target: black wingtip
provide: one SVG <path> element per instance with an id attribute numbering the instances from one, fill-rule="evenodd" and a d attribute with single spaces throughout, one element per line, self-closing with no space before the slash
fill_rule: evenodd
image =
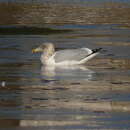
<path id="1" fill-rule="evenodd" d="M 96 48 L 98 49 L 93 49 L 92 52 L 95 53 L 100 51 L 101 50 L 103 49 L 101 48 Z"/>

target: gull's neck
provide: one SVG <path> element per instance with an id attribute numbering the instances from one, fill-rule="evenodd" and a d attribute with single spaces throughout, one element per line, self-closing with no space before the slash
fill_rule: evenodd
<path id="1" fill-rule="evenodd" d="M 55 52 L 55 50 L 54 46 L 48 46 L 48 47 L 44 49 L 42 56 L 41 54 L 41 59 L 42 63 L 46 64 L 51 56 L 53 56 Z"/>
<path id="2" fill-rule="evenodd" d="M 46 51 L 45 49 L 43 53 L 46 58 L 50 58 L 55 52 L 55 50 L 53 49 L 47 49 Z"/>

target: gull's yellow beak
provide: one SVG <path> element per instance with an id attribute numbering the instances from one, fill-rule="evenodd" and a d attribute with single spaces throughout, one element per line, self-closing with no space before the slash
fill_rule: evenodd
<path id="1" fill-rule="evenodd" d="M 32 49 L 32 53 L 36 53 L 37 52 L 36 49 Z"/>
<path id="2" fill-rule="evenodd" d="M 42 52 L 42 49 L 40 48 L 34 48 L 36 49 L 32 49 L 32 53 Z"/>

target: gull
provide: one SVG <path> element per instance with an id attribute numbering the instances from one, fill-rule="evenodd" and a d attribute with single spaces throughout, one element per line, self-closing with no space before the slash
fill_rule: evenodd
<path id="1" fill-rule="evenodd" d="M 94 49 L 92 50 L 88 48 L 83 48 L 71 49 L 67 49 L 56 51 L 55 50 L 54 44 L 52 43 L 45 43 L 43 44 L 38 47 L 34 49 L 32 49 L 33 54 L 34 53 L 38 52 L 42 52 L 40 60 L 41 60 L 42 64 L 49 66 L 51 65 L 52 67 L 52 65 L 56 66 L 71 65 L 79 65 L 84 64 L 89 60 L 96 56 L 98 53 L 99 55 L 99 53 L 102 48 Z"/>

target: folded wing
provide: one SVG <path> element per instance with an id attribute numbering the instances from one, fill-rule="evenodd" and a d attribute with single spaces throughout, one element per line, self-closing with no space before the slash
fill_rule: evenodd
<path id="1" fill-rule="evenodd" d="M 91 50 L 87 48 L 82 48 L 78 49 L 74 49 L 62 50 L 56 52 L 54 58 L 56 63 L 62 62 L 65 61 L 81 61 L 82 60 L 93 53 L 92 50 Z"/>

